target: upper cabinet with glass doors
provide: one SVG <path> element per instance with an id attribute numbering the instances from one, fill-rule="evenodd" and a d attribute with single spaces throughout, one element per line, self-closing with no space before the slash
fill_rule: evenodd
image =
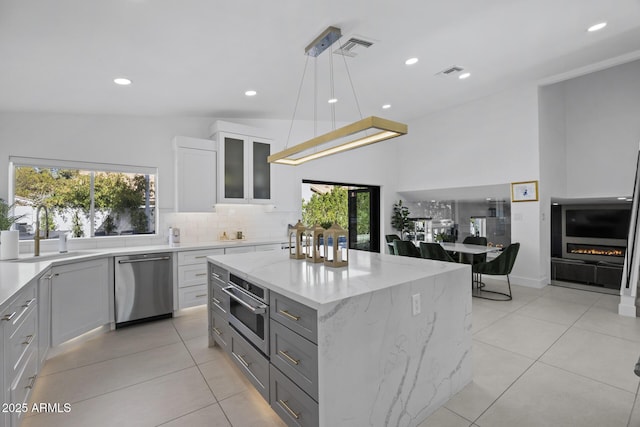
<path id="1" fill-rule="evenodd" d="M 246 126 L 217 120 L 212 126 L 212 138 L 218 142 L 218 168 L 220 175 L 218 182 L 218 203 L 271 203 L 271 174 L 270 165 L 267 160 L 270 153 L 271 140 L 260 136 L 260 130 Z"/>

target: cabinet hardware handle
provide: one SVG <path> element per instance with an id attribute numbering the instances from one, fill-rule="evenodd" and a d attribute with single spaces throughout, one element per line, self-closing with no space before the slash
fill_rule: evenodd
<path id="1" fill-rule="evenodd" d="M 208 295 L 206 294 L 199 294 L 194 297 L 198 298 L 205 297 Z"/>
<path id="2" fill-rule="evenodd" d="M 30 334 L 32 335 L 28 335 L 24 338 L 26 338 L 24 342 L 21 343 L 24 345 L 29 345 L 32 341 L 34 337 L 34 335 Z"/>
<path id="3" fill-rule="evenodd" d="M 268 306 L 263 304 L 259 305 L 260 306 L 255 307 L 241 299 L 234 294 L 229 291 L 235 289 L 235 286 L 229 286 L 221 289 L 223 292 L 243 306 L 248 309 L 254 314 L 261 314 L 265 313 Z"/>
<path id="4" fill-rule="evenodd" d="M 214 303 L 219 304 L 221 303 L 221 301 L 214 297 L 212 298 Z"/>
<path id="5" fill-rule="evenodd" d="M 138 263 L 142 262 L 161 261 L 169 260 L 172 258 L 168 256 L 160 256 L 162 257 L 144 258 L 135 259 L 127 260 L 118 260 L 118 263 L 121 264 Z"/>
<path id="6" fill-rule="evenodd" d="M 46 277 L 43 278 L 46 280 L 50 280 L 52 279 L 54 275 L 52 274 L 51 274 Z"/>
<path id="7" fill-rule="evenodd" d="M 216 274 L 218 273 L 213 272 L 211 273 L 216 279 L 220 279 L 220 275 Z"/>
<path id="8" fill-rule="evenodd" d="M 198 277 L 199 276 L 205 276 L 208 274 L 204 273 L 199 273 L 194 275 Z"/>
<path id="9" fill-rule="evenodd" d="M 200 259 L 208 257 L 206 256 L 208 255 L 203 255 L 201 256 L 196 256 L 195 259 Z"/>
<path id="10" fill-rule="evenodd" d="M 297 360 L 291 357 L 286 351 L 280 350 L 277 352 L 280 354 L 284 357 L 289 361 L 295 365 L 297 365 L 299 364 L 299 360 Z"/>
<path id="11" fill-rule="evenodd" d="M 31 299 L 25 303 L 22 307 L 24 308 L 28 308 L 36 299 L 37 298 L 33 298 Z"/>
<path id="12" fill-rule="evenodd" d="M 57 277 L 61 274 L 58 273 L 56 273 L 52 275 L 54 276 L 52 277 Z"/>
<path id="13" fill-rule="evenodd" d="M 218 328 L 214 327 L 211 329 L 219 336 L 223 335 L 222 334 L 220 330 Z"/>
<path id="14" fill-rule="evenodd" d="M 2 320 L 7 321 L 11 321 L 13 318 L 18 313 L 14 311 L 14 312 L 9 315 L 7 315 L 3 316 Z"/>
<path id="15" fill-rule="evenodd" d="M 29 377 L 29 384 L 24 388 L 28 389 L 32 389 L 34 385 L 37 375 L 36 375 Z"/>
<path id="16" fill-rule="evenodd" d="M 280 309 L 279 312 L 285 316 L 292 320 L 297 321 L 300 319 L 300 316 L 297 316 L 293 315 L 286 310 L 282 309 Z"/>
<path id="17" fill-rule="evenodd" d="M 292 417 L 293 416 L 295 419 L 299 419 L 299 413 L 297 413 L 290 408 L 287 403 L 289 401 L 284 401 L 280 399 L 279 398 L 278 403 L 286 409 Z"/>
<path id="18" fill-rule="evenodd" d="M 243 365 L 247 368 L 249 368 L 250 364 L 244 358 L 244 357 L 234 353 L 234 354 Z"/>

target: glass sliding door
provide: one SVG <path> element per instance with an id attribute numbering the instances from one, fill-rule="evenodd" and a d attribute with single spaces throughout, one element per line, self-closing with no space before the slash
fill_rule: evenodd
<path id="1" fill-rule="evenodd" d="M 375 252 L 379 252 L 380 248 L 379 241 L 379 187 L 367 187 L 363 188 L 349 189 L 348 209 L 349 215 L 349 248 Z"/>

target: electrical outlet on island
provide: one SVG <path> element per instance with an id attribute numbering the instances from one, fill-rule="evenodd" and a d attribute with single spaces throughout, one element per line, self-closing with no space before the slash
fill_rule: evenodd
<path id="1" fill-rule="evenodd" d="M 417 294 L 412 295 L 412 312 L 413 316 L 420 314 L 421 310 L 421 296 L 419 293 Z"/>

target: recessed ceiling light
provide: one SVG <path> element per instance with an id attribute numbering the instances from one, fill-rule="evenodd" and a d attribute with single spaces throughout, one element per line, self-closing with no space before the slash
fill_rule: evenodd
<path id="1" fill-rule="evenodd" d="M 470 77 L 471 73 L 467 72 L 461 74 L 457 77 L 460 79 L 468 79 L 466 78 Z"/>
<path id="2" fill-rule="evenodd" d="M 418 62 L 418 58 L 413 57 L 406 60 L 405 63 L 407 65 L 412 65 L 417 63 Z"/>
<path id="3" fill-rule="evenodd" d="M 254 90 L 247 90 L 245 93 L 245 95 L 250 97 L 253 96 L 257 95 L 257 92 Z"/>
<path id="4" fill-rule="evenodd" d="M 333 104 L 338 102 L 338 99 L 336 98 L 332 98 L 328 100 L 328 103 Z"/>
<path id="5" fill-rule="evenodd" d="M 628 198 L 626 197 L 617 197 L 617 200 L 625 200 Z"/>
<path id="6" fill-rule="evenodd" d="M 606 27 L 607 25 L 607 23 L 606 22 L 603 22 L 593 25 L 586 30 L 589 32 L 593 32 L 598 31 Z"/>
<path id="7" fill-rule="evenodd" d="M 555 202 L 551 204 L 554 206 L 558 206 L 560 204 L 556 202 Z"/>
<path id="8" fill-rule="evenodd" d="M 116 78 L 113 80 L 115 84 L 126 86 L 126 85 L 130 85 L 132 82 L 130 79 L 121 77 L 122 78 Z"/>
<path id="9" fill-rule="evenodd" d="M 631 198 L 627 198 L 626 200 L 627 202 L 631 202 L 634 200 Z"/>
<path id="10" fill-rule="evenodd" d="M 490 201 L 493 199 L 489 197 L 485 199 L 487 200 L 485 201 Z"/>
<path id="11" fill-rule="evenodd" d="M 383 109 L 387 109 L 391 108 L 391 105 L 389 104 L 386 104 L 382 105 L 382 107 Z"/>

